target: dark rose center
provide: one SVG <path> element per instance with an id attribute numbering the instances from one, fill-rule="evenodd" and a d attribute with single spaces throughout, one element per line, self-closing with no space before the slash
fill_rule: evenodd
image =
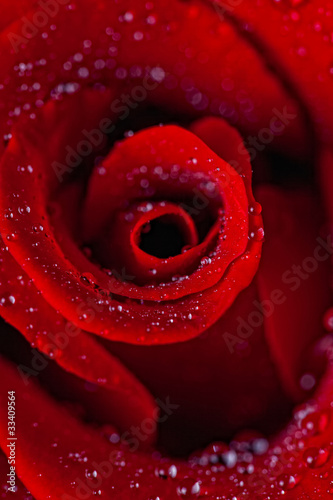
<path id="1" fill-rule="evenodd" d="M 193 244 L 190 232 L 188 231 L 183 219 L 180 217 L 172 215 L 164 215 L 153 220 L 143 226 L 141 231 L 139 247 L 144 252 L 158 258 L 165 259 L 175 256 L 181 253 Z"/>

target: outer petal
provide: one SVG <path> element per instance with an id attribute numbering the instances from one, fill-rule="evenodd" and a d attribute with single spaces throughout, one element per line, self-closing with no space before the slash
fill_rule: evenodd
<path id="1" fill-rule="evenodd" d="M 258 287 L 264 312 L 266 336 L 272 356 L 288 393 L 294 398 L 304 397 L 304 390 L 311 390 L 321 373 L 316 373 L 311 354 L 315 343 L 325 332 L 322 319 L 331 302 L 331 290 L 329 284 L 330 260 L 333 250 L 329 234 L 324 225 L 325 221 L 318 196 L 303 190 L 286 192 L 267 186 L 258 189 L 257 195 L 264 208 L 264 219 L 267 226 L 265 247 L 261 264 L 257 276 Z"/>
<path id="2" fill-rule="evenodd" d="M 1 484 L 1 498 L 7 499 L 7 500 L 13 497 L 13 494 L 19 500 L 34 500 L 30 493 L 20 481 L 15 478 L 15 483 L 14 490 L 7 489 L 12 486 L 6 481 L 9 481 L 9 476 L 8 478 L 10 464 L 8 464 L 8 460 L 5 454 L 2 451 L 0 454 L 0 469 L 2 481 Z"/>
<path id="3" fill-rule="evenodd" d="M 130 472 L 132 478 L 137 467 L 136 461 L 137 455 L 128 455 L 129 461 L 126 468 L 122 469 L 119 458 L 123 456 L 114 452 L 116 448 L 108 443 L 95 431 L 86 427 L 68 413 L 32 383 L 27 391 L 16 369 L 1 359 L 1 379 L 6 378 L 6 387 L 1 391 L 0 442 L 4 451 L 8 452 L 7 445 L 7 390 L 15 391 L 17 411 L 16 415 L 17 429 L 16 468 L 25 485 L 29 488 L 36 499 L 69 499 L 77 496 L 82 488 L 81 494 L 92 495 L 97 492 L 102 484 L 104 498 L 111 498 L 113 494 L 119 493 L 119 498 L 135 498 L 135 492 L 128 487 L 131 481 L 126 475 Z M 100 474 L 97 479 L 91 474 L 96 469 L 95 460 L 99 464 L 108 462 L 110 472 L 105 480 Z M 113 485 L 117 485 L 116 491 L 111 493 Z M 147 459 L 143 456 L 141 460 L 147 464 Z M 112 461 L 108 461 L 113 450 Z M 113 461 L 119 464 L 113 468 Z M 86 492 L 83 485 L 87 482 Z M 147 485 L 147 490 L 154 487 Z"/>
<path id="4" fill-rule="evenodd" d="M 27 384 L 32 375 L 37 375 L 49 365 L 48 357 L 55 361 L 65 370 L 87 382 L 95 385 L 98 390 L 95 404 L 99 407 L 95 414 L 98 420 L 111 423 L 123 430 L 145 418 L 151 418 L 155 415 L 155 404 L 147 390 L 143 386 L 116 358 L 111 355 L 89 334 L 67 321 L 45 301 L 32 282 L 12 257 L 1 241 L 0 250 L 2 285 L 2 296 L 0 302 L 1 316 L 22 332 L 33 348 L 36 348 L 47 356 L 40 356 L 36 362 L 37 372 L 34 363 L 30 366 L 20 365 L 20 371 Z M 91 322 L 94 318 L 94 311 L 88 303 L 81 302 L 80 307 L 81 314 L 87 313 Z M 102 419 L 98 415 L 98 410 L 103 412 Z M 149 439 L 155 439 L 153 433 Z"/>
<path id="5" fill-rule="evenodd" d="M 179 496 L 176 492 L 187 486 L 191 491 L 193 487 L 207 498 L 215 498 L 220 495 L 228 495 L 232 498 L 239 495 L 246 500 L 257 498 L 262 500 L 269 495 L 272 500 L 280 498 L 283 490 L 284 499 L 312 500 L 314 490 L 318 499 L 329 499 L 331 488 L 333 429 L 332 409 L 329 405 L 333 398 L 332 373 L 328 373 L 316 395 L 314 406 L 298 411 L 290 425 L 274 442 L 266 454 L 254 458 L 250 472 L 244 472 L 244 463 L 238 465 L 234 462 L 229 467 L 212 465 L 201 465 L 196 462 L 172 461 L 128 451 L 123 445 L 113 446 L 102 438 L 99 432 L 81 423 L 34 384 L 29 385 L 28 391 L 24 391 L 24 383 L 13 366 L 1 359 L 0 376 L 7 382 L 0 394 L 0 445 L 7 452 L 7 390 L 15 390 L 17 405 L 17 443 L 16 454 L 18 475 L 37 500 L 52 499 L 71 500 L 78 497 L 93 498 L 94 494 L 106 499 L 143 499 L 161 497 L 167 500 L 176 500 Z M 163 471 L 173 465 L 172 476 Z M 322 447 L 325 453 L 319 452 Z M 175 467 L 177 475 L 174 479 Z"/>
<path id="6" fill-rule="evenodd" d="M 39 29 L 24 43 L 12 40 L 10 33 L 22 36 L 24 26 L 30 22 L 34 27 L 34 16 L 39 8 L 30 10 L 24 19 L 19 19 L 2 33 L 1 44 L 8 56 L 3 58 L 0 79 L 6 83 L 3 92 L 7 95 L 6 87 L 10 81 L 11 88 L 20 87 L 22 74 L 17 69 L 19 64 L 33 61 L 33 66 L 27 71 L 32 78 L 31 85 L 38 80 L 42 85 L 42 91 L 37 91 L 39 105 L 44 100 L 52 89 L 65 82 L 77 82 L 81 85 L 88 85 L 96 80 L 108 84 L 119 79 L 117 71 L 121 68 L 125 69 L 134 87 L 143 77 L 142 68 L 162 68 L 157 73 L 157 83 L 162 79 L 162 85 L 150 94 L 150 89 L 157 87 L 148 84 L 149 99 L 168 108 L 171 97 L 175 106 L 194 114 L 211 113 L 225 117 L 248 133 L 255 133 L 263 127 L 270 127 L 272 108 L 283 109 L 286 105 L 289 111 L 297 115 L 288 128 L 288 134 L 277 135 L 274 147 L 289 145 L 297 139 L 304 138 L 303 113 L 301 108 L 266 62 L 256 45 L 226 19 L 222 20 L 205 2 L 182 3 L 177 0 L 170 2 L 164 0 L 152 7 L 148 4 L 139 4 L 131 0 L 117 4 L 84 0 L 76 10 L 61 4 L 54 20 L 56 27 L 55 31 L 46 27 L 47 37 L 43 36 L 44 30 Z M 3 130 L 6 134 L 12 122 L 14 105 L 33 104 L 37 101 L 35 89 L 28 89 L 21 92 L 17 103 L 16 98 L 4 99 L 3 115 L 11 114 L 9 124 L 3 123 Z M 80 77 L 80 64 L 73 63 L 70 69 L 64 64 L 83 50 L 85 68 L 89 70 L 89 76 Z M 105 68 L 95 70 L 95 46 L 98 42 L 98 60 L 102 56 L 107 63 Z M 78 26 L 86 26 L 82 36 L 70 29 L 73 22 Z M 126 12 L 134 14 L 132 20 L 127 23 Z M 93 46 L 84 46 L 83 41 L 93 41 Z M 205 32 L 205 37 L 195 37 L 197 32 Z M 221 61 L 221 67 L 216 72 L 216 61 Z M 305 142 L 300 141 L 301 149 L 305 150 Z M 256 85 L 259 78 L 261 84 L 260 88 Z M 52 51 L 54 58 L 47 57 Z M 142 32 L 145 36 L 135 35 Z"/>
<path id="7" fill-rule="evenodd" d="M 304 102 L 311 116 L 319 139 L 331 144 L 333 133 L 333 125 L 332 118 L 333 112 L 331 96 L 332 90 L 332 70 L 333 48 L 331 42 L 331 37 L 333 25 L 331 0 L 298 1 L 294 2 L 289 0 L 278 2 L 267 0 L 259 0 L 255 2 L 247 0 L 237 3 L 228 13 L 239 28 L 254 43 L 258 46 L 264 58 L 272 64 L 280 75 L 293 87 L 294 91 Z M 210 3 L 218 7 L 220 1 Z"/>

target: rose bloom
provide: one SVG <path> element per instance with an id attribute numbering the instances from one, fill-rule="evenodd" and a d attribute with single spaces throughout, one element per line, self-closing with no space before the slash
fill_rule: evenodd
<path id="1" fill-rule="evenodd" d="M 332 279 L 333 161 L 333 3 L 329 0 L 108 0 L 13 0 L 3 2 L 1 20 L 0 110 L 1 114 L 0 217 L 0 378 L 0 440 L 1 498 L 83 500 L 91 498 L 157 500 L 196 498 L 228 500 L 333 499 L 333 335 Z"/>

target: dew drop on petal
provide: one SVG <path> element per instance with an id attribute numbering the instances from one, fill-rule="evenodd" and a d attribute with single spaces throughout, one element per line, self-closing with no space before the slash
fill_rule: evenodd
<path id="1" fill-rule="evenodd" d="M 12 294 L 8 293 L 7 294 L 3 294 L 0 299 L 0 306 L 4 307 L 8 307 L 14 305 L 16 301 L 15 297 Z"/>
<path id="2" fill-rule="evenodd" d="M 124 15 L 123 18 L 125 22 L 129 22 L 133 21 L 134 17 L 133 13 L 131 11 L 127 11 Z"/>
<path id="3" fill-rule="evenodd" d="M 236 465 L 237 461 L 237 454 L 234 450 L 230 450 L 222 454 L 222 460 L 224 464 L 227 468 L 232 468 Z"/>
<path id="4" fill-rule="evenodd" d="M 225 443 L 221 442 L 214 442 L 212 443 L 206 447 L 203 453 L 203 457 L 207 457 L 210 463 L 218 463 L 222 457 L 223 454 L 226 454 L 229 450 L 228 446 Z"/>
<path id="5" fill-rule="evenodd" d="M 256 215 L 260 215 L 262 212 L 262 207 L 260 203 L 256 202 L 254 202 L 249 208 L 249 212 L 252 214 Z"/>
<path id="6" fill-rule="evenodd" d="M 19 214 L 24 215 L 29 214 L 31 210 L 29 206 L 25 205 L 18 208 L 18 210 Z"/>
<path id="7" fill-rule="evenodd" d="M 306 450 L 303 455 L 303 460 L 306 465 L 310 468 L 315 468 L 320 467 L 327 463 L 328 459 L 330 455 L 329 449 L 325 447 L 318 448 L 314 447 L 311 447 Z"/>
<path id="8" fill-rule="evenodd" d="M 321 410 L 323 411 L 314 412 L 309 414 L 302 420 L 301 425 L 302 429 L 306 430 L 307 434 L 311 435 L 315 435 L 320 434 L 326 430 L 329 424 L 330 420 L 330 414 L 328 410 Z"/>
<path id="9" fill-rule="evenodd" d="M 181 498 L 196 498 L 199 496 L 201 488 L 199 482 L 191 478 L 184 478 L 178 485 L 176 489 L 177 495 Z"/>
<path id="10" fill-rule="evenodd" d="M 301 480 L 301 476 L 297 474 L 282 474 L 277 478 L 276 482 L 277 486 L 281 488 L 283 490 L 290 490 L 294 488 L 298 485 Z"/>
<path id="11" fill-rule="evenodd" d="M 168 470 L 168 473 L 169 477 L 173 479 L 176 478 L 178 471 L 176 466 L 175 465 L 171 465 Z"/>
<path id="12" fill-rule="evenodd" d="M 96 280 L 93 274 L 91 273 L 85 272 L 87 273 L 83 273 L 80 277 L 80 280 L 83 284 L 87 286 L 94 287 Z"/>
<path id="13" fill-rule="evenodd" d="M 97 478 L 98 474 L 97 470 L 92 470 L 86 469 L 85 472 L 85 476 L 88 480 L 89 479 Z"/>
<path id="14" fill-rule="evenodd" d="M 168 474 L 166 469 L 159 467 L 157 467 L 154 472 L 155 476 L 162 479 L 166 479 L 168 478 Z"/>
<path id="15" fill-rule="evenodd" d="M 255 241 L 259 242 L 263 241 L 264 237 L 264 230 L 261 226 L 254 231 L 253 230 L 250 234 L 250 238 L 254 240 Z"/>
<path id="16" fill-rule="evenodd" d="M 52 345 L 47 344 L 42 346 L 42 352 L 47 356 L 52 359 L 58 358 L 59 356 L 59 351 L 56 347 Z"/>
<path id="17" fill-rule="evenodd" d="M 315 387 L 316 383 L 316 379 L 313 374 L 309 373 L 306 373 L 302 375 L 300 379 L 300 384 L 301 388 L 305 391 L 309 391 L 313 389 Z"/>
<path id="18" fill-rule="evenodd" d="M 269 447 L 269 443 L 267 439 L 263 438 L 257 438 L 256 440 L 255 438 L 251 444 L 251 447 L 255 455 L 263 455 L 267 451 Z"/>

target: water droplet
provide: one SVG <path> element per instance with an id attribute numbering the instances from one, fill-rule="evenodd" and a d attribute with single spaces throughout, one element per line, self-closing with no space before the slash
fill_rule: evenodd
<path id="1" fill-rule="evenodd" d="M 18 240 L 18 236 L 17 233 L 10 233 L 12 234 L 8 234 L 6 237 L 6 240 L 9 241 L 14 241 Z"/>
<path id="2" fill-rule="evenodd" d="M 153 25 L 157 22 L 157 18 L 156 15 L 152 14 L 154 15 L 149 15 L 146 19 L 147 24 L 152 25 Z"/>
<path id="3" fill-rule="evenodd" d="M 158 67 L 154 67 L 151 71 L 151 75 L 152 79 L 159 83 L 163 81 L 164 80 L 166 75 L 164 70 L 162 68 Z"/>
<path id="4" fill-rule="evenodd" d="M 209 257 L 205 257 L 201 259 L 200 264 L 203 266 L 211 264 L 211 259 Z"/>
<path id="5" fill-rule="evenodd" d="M 125 22 L 129 22 L 133 21 L 134 17 L 133 13 L 131 11 L 127 11 L 123 16 L 123 18 Z"/>
<path id="6" fill-rule="evenodd" d="M 254 439 L 252 443 L 251 442 L 251 447 L 255 455 L 263 455 L 267 451 L 269 447 L 269 443 L 267 439 L 263 438 L 257 438 L 259 439 Z"/>
<path id="7" fill-rule="evenodd" d="M 330 453 L 328 448 L 324 447 L 319 448 L 313 447 L 311 447 L 306 450 L 303 455 L 303 460 L 306 465 L 311 468 L 315 468 L 323 466 L 328 460 Z"/>
<path id="8" fill-rule="evenodd" d="M 3 142 L 5 147 L 7 147 L 7 146 L 9 142 L 12 137 L 12 134 L 5 134 L 3 137 Z"/>
<path id="9" fill-rule="evenodd" d="M 182 498 L 195 498 L 199 496 L 201 488 L 200 487 L 200 483 L 197 481 L 191 478 L 184 478 L 179 484 L 177 487 L 176 491 L 178 496 Z"/>
<path id="10" fill-rule="evenodd" d="M 176 478 L 178 471 L 176 466 L 175 465 L 171 465 L 168 470 L 168 473 L 169 477 L 173 479 Z"/>
<path id="11" fill-rule="evenodd" d="M 249 208 L 249 212 L 252 214 L 256 215 L 260 215 L 262 212 L 262 207 L 260 203 L 256 202 L 254 202 Z"/>
<path id="12" fill-rule="evenodd" d="M 80 67 L 82 68 L 79 68 L 78 72 L 78 76 L 83 79 L 88 78 L 89 74 L 89 72 L 88 68 L 84 67 Z"/>
<path id="13" fill-rule="evenodd" d="M 9 209 L 4 212 L 4 217 L 7 219 L 13 219 L 14 217 L 14 215 L 11 209 Z"/>
<path id="14" fill-rule="evenodd" d="M 167 469 L 162 467 L 157 467 L 154 472 L 155 476 L 158 477 L 162 479 L 168 479 L 169 474 Z"/>
<path id="15" fill-rule="evenodd" d="M 222 460 L 226 467 L 228 468 L 232 468 L 236 465 L 237 461 L 237 454 L 234 450 L 230 450 L 222 454 Z"/>
<path id="16" fill-rule="evenodd" d="M 301 427 L 306 430 L 308 435 L 314 435 L 319 434 L 323 432 L 327 429 L 330 419 L 330 414 L 328 410 L 321 410 L 323 411 L 314 412 L 309 414 L 303 419 L 301 423 Z"/>
<path id="17" fill-rule="evenodd" d="M 213 442 L 205 448 L 204 453 L 203 451 L 203 456 L 208 458 L 208 460 L 212 463 L 218 463 L 222 457 L 222 455 L 228 452 L 229 450 L 228 446 L 225 443 L 221 442 Z"/>
<path id="18" fill-rule="evenodd" d="M 85 471 L 85 477 L 88 479 L 92 479 L 97 478 L 98 474 L 99 473 L 95 470 L 91 470 L 87 469 Z"/>
<path id="19" fill-rule="evenodd" d="M 43 341 L 38 347 L 45 355 L 52 359 L 59 357 L 59 351 L 56 346 L 55 346 L 51 344 L 45 344 Z"/>
<path id="20" fill-rule="evenodd" d="M 25 205 L 26 206 L 22 206 L 18 208 L 18 210 L 19 214 L 23 215 L 28 214 L 32 211 L 31 210 L 29 206 Z"/>
<path id="21" fill-rule="evenodd" d="M 7 293 L 9 294 L 4 294 L 0 299 L 0 306 L 6 307 L 14 305 L 16 301 L 15 297 L 11 294 Z"/>
<path id="22" fill-rule="evenodd" d="M 258 242 L 259 242 L 263 241 L 264 237 L 264 230 L 261 226 L 250 233 L 250 238 Z"/>
<path id="23" fill-rule="evenodd" d="M 316 380 L 314 376 L 313 375 L 309 373 L 304 373 L 300 379 L 300 385 L 303 390 L 308 391 L 309 391 L 314 388 L 316 384 Z"/>
<path id="24" fill-rule="evenodd" d="M 294 488 L 298 485 L 301 480 L 301 476 L 297 474 L 292 474 L 294 475 L 288 474 L 281 474 L 276 480 L 276 482 L 277 486 L 284 490 L 290 490 Z"/>
<path id="25" fill-rule="evenodd" d="M 139 31 L 136 31 L 133 36 L 134 40 L 139 41 L 143 40 L 144 36 L 143 32 Z"/>
<path id="26" fill-rule="evenodd" d="M 96 280 L 93 274 L 86 272 L 87 273 L 83 273 L 80 277 L 80 281 L 85 285 L 94 287 L 95 283 L 96 285 Z"/>

